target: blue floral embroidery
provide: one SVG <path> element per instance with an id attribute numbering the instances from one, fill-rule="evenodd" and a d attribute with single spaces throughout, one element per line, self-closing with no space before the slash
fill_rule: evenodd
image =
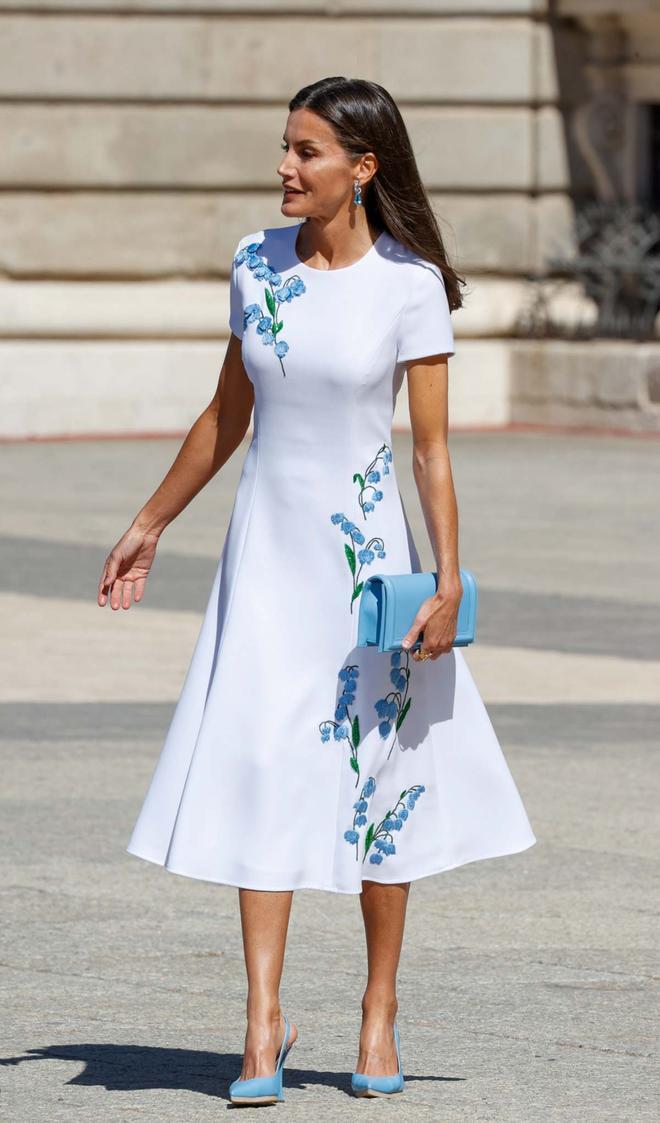
<path id="1" fill-rule="evenodd" d="M 234 256 L 234 264 L 238 266 L 244 262 L 257 279 L 266 281 L 265 299 L 269 315 L 263 312 L 260 304 L 254 302 L 243 309 L 244 331 L 250 323 L 256 323 L 256 329 L 264 345 L 273 345 L 284 376 L 286 375 L 282 359 L 289 349 L 288 344 L 282 339 L 276 340 L 284 326 L 279 310 L 282 303 L 290 303 L 293 298 L 306 292 L 305 282 L 297 275 L 291 276 L 283 285 L 281 275 L 272 269 L 263 257 L 257 252 L 263 243 L 250 243 Z"/>
<path id="2" fill-rule="evenodd" d="M 397 852 L 392 832 L 401 830 L 411 811 L 413 811 L 419 798 L 426 790 L 425 785 L 418 784 L 402 791 L 398 800 L 392 809 L 388 810 L 379 824 L 371 823 L 365 833 L 363 862 L 373 844 L 373 851 L 370 857 L 370 864 L 381 864 L 384 858 Z M 368 801 L 376 790 L 376 781 L 371 775 L 363 787 L 358 800 L 354 804 L 353 826 L 344 832 L 344 839 L 350 844 L 355 846 L 355 856 L 358 861 L 359 853 L 360 827 L 365 826 L 367 819 Z"/>
<path id="3" fill-rule="evenodd" d="M 393 722 L 396 723 L 397 734 L 410 708 L 412 698 L 408 697 L 408 691 L 411 672 L 410 665 L 410 655 L 408 651 L 397 650 L 391 653 L 390 662 L 390 680 L 395 688 L 375 703 L 375 709 L 380 720 L 378 728 L 382 738 L 386 739 L 390 734 Z M 387 755 L 389 759 L 396 740 L 395 737 Z M 402 666 L 402 660 L 405 656 L 405 664 Z"/>
<path id="4" fill-rule="evenodd" d="M 354 809 L 353 826 L 344 832 L 344 839 L 351 844 L 354 844 L 356 849 L 356 860 L 358 860 L 359 828 L 367 824 L 367 817 L 365 813 L 368 808 L 368 801 L 373 794 L 376 788 L 376 783 L 374 777 L 370 776 L 363 786 L 358 800 L 353 805 Z"/>
<path id="5" fill-rule="evenodd" d="M 365 839 L 365 857 L 373 842 L 374 851 L 370 856 L 370 864 L 382 864 L 383 858 L 396 853 L 396 848 L 391 831 L 400 831 L 408 817 L 410 811 L 414 810 L 417 800 L 426 789 L 423 784 L 418 784 L 403 791 L 393 809 L 389 810 L 370 836 L 371 826 Z"/>
<path id="6" fill-rule="evenodd" d="M 386 475 L 390 473 L 389 465 L 392 461 L 392 450 L 387 444 L 383 444 L 363 474 L 356 472 L 353 477 L 353 482 L 360 482 L 360 489 L 358 500 L 365 519 L 368 512 L 373 511 L 376 503 L 383 499 L 383 492 L 374 486 L 381 481 L 381 473 L 376 467 L 379 460 L 383 459 L 382 475 Z"/>
<path id="7" fill-rule="evenodd" d="M 390 659 L 390 680 L 395 688 L 374 704 L 380 721 L 378 727 L 382 738 L 387 739 L 395 722 L 397 733 L 410 708 L 411 699 L 408 695 L 410 673 L 409 652 L 394 651 Z M 354 702 L 358 667 L 346 664 L 339 676 L 345 680 L 344 691 L 336 708 L 335 721 L 326 721 L 319 724 L 322 741 L 329 741 L 331 731 L 336 741 L 348 740 L 351 747 L 350 765 L 356 773 L 356 788 L 359 781 L 358 747 L 360 742 L 359 720 L 356 714 L 352 719 L 348 706 Z M 373 537 L 365 545 L 365 534 L 342 512 L 336 512 L 329 517 L 352 542 L 343 544 L 352 580 L 350 612 L 365 583 L 360 578 L 362 568 L 373 563 L 376 558 L 386 558 L 383 538 Z M 369 860 L 375 864 L 382 862 L 383 856 L 395 852 L 391 831 L 400 829 L 419 795 L 425 790 L 423 785 L 417 785 L 402 792 L 396 807 L 408 796 L 408 809 L 402 805 L 400 813 L 389 811 L 377 828 L 373 822 L 366 832 L 364 858 L 373 842 L 374 850 Z M 358 501 L 365 519 L 383 497 L 383 491 L 376 486 L 381 480 L 381 473 L 377 466 L 382 459 L 382 476 L 389 475 L 393 450 L 384 442 L 363 474 L 356 471 L 352 480 L 360 485 Z M 356 848 L 357 861 L 361 828 L 367 824 L 368 801 L 376 787 L 375 779 L 369 776 L 354 806 L 353 825 L 344 832 L 344 839 Z M 396 741 L 396 735 L 387 755 L 388 760 Z"/>
<path id="8" fill-rule="evenodd" d="M 331 523 L 339 525 L 343 533 L 350 536 L 352 545 L 345 543 L 344 548 L 348 564 L 352 577 L 353 586 L 350 607 L 352 614 L 353 603 L 362 590 L 363 582 L 358 580 L 363 566 L 371 564 L 377 555 L 380 559 L 386 556 L 383 539 L 378 537 L 371 538 L 364 548 L 356 554 L 355 546 L 365 544 L 365 537 L 356 525 L 341 512 L 331 514 Z M 356 569 L 356 559 L 360 562 L 360 566 Z"/>
<path id="9" fill-rule="evenodd" d="M 371 565 L 376 556 L 381 559 L 386 557 L 383 538 L 374 536 L 364 545 L 365 537 L 356 525 L 342 512 L 337 512 L 331 515 L 332 523 L 340 526 L 343 533 L 350 536 L 352 545 L 344 544 L 345 554 L 352 578 L 352 592 L 349 611 L 353 612 L 353 604 L 361 592 L 365 582 L 359 580 L 361 570 L 364 565 Z M 381 475 L 376 466 L 379 460 L 383 461 L 383 475 L 389 474 L 389 465 L 392 461 L 391 447 L 384 442 L 363 474 L 357 471 L 353 476 L 353 482 L 359 482 L 360 486 L 358 500 L 365 520 L 368 512 L 374 510 L 375 504 L 383 498 L 383 491 L 375 486 L 381 479 Z M 360 551 L 356 553 L 356 545 L 364 546 Z M 356 562 L 360 563 L 359 570 Z"/>
<path id="10" fill-rule="evenodd" d="M 335 711 L 335 720 L 327 720 L 320 723 L 319 728 L 323 742 L 329 742 L 331 731 L 335 740 L 339 742 L 347 740 L 350 747 L 350 766 L 356 773 L 356 788 L 359 781 L 360 773 L 358 759 L 358 750 L 360 742 L 360 732 L 359 719 L 357 713 L 351 718 L 349 707 L 355 702 L 355 695 L 359 673 L 358 665 L 346 664 L 339 674 L 339 678 L 344 684 L 342 694 L 339 699 Z"/>

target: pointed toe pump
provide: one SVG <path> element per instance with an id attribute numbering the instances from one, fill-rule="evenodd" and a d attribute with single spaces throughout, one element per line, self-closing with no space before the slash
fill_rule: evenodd
<path id="1" fill-rule="evenodd" d="M 290 1025 L 288 1017 L 284 1015 L 285 1026 L 283 1038 L 274 1074 L 246 1079 L 236 1079 L 230 1084 L 229 1091 L 230 1098 L 232 1103 L 241 1105 L 268 1104 L 284 1100 L 283 1087 L 283 1066 L 288 1054 L 293 1046 L 294 1042 L 289 1043 L 290 1031 Z"/>
<path id="2" fill-rule="evenodd" d="M 353 1094 L 360 1097 L 375 1096 L 387 1096 L 402 1092 L 404 1088 L 404 1080 L 401 1063 L 399 1034 L 397 1025 L 395 1021 L 393 1029 L 398 1063 L 398 1072 L 394 1075 L 370 1075 L 353 1072 L 351 1079 L 351 1087 Z"/>

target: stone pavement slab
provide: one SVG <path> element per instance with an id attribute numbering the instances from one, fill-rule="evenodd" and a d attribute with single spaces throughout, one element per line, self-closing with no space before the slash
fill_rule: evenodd
<path id="1" fill-rule="evenodd" d="M 285 1123 L 388 1118 L 466 1123 L 658 1123 L 657 998 L 660 680 L 654 688 L 659 620 L 657 487 L 660 441 L 539 434 L 462 434 L 452 437 L 452 457 L 461 513 L 461 563 L 478 574 L 483 660 L 471 663 L 539 841 L 522 854 L 478 862 L 413 883 L 399 981 L 399 1021 L 406 1089 L 396 1100 L 359 1101 L 350 1095 L 365 974 L 364 936 L 357 897 L 304 890 L 295 894 L 281 998 L 301 1034 L 285 1068 L 286 1102 L 270 1109 Z M 244 1029 L 245 980 L 236 889 L 175 876 L 124 851 L 162 743 L 226 529 L 244 448 L 165 533 L 143 605 L 115 614 L 94 605 L 102 559 L 175 455 L 177 441 L 0 446 L 2 666 L 0 686 L 0 913 L 0 1122 L 5 1123 L 205 1122 L 231 1110 L 226 1087 L 240 1069 Z M 410 473 L 409 437 L 401 433 L 394 442 L 404 498 L 424 565 L 432 564 Z M 121 655 L 127 635 L 144 645 L 128 690 Z M 498 676 L 496 665 L 523 666 L 526 651 L 534 674 Z M 618 672 L 596 689 L 613 658 Z"/>

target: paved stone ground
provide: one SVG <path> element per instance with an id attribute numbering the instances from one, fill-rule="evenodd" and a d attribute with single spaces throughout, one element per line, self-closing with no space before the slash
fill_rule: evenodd
<path id="1" fill-rule="evenodd" d="M 478 643 L 466 653 L 540 841 L 523 854 L 480 862 L 416 882 L 412 889 L 400 977 L 400 1023 L 406 1090 L 398 1100 L 357 1101 L 350 1095 L 365 967 L 358 897 L 302 891 L 295 895 L 282 998 L 301 1034 L 286 1069 L 286 1103 L 270 1109 L 284 1122 L 374 1118 L 510 1123 L 658 1121 L 654 1025 L 658 930 L 660 626 L 658 485 L 660 441 L 627 438 L 463 433 L 450 438 L 461 516 L 461 563 L 477 573 L 481 593 Z M 245 986 L 236 890 L 181 878 L 124 852 L 186 670 L 226 528 L 246 445 L 165 534 L 143 604 L 116 614 L 96 607 L 96 586 L 104 555 L 163 476 L 180 442 L 173 441 L 6 445 L 0 448 L 2 646 L 0 688 L 2 775 L 2 989 L 0 1111 L 2 1123 L 217 1120 L 228 1109 L 227 1086 L 241 1066 Z M 425 566 L 433 563 L 410 470 L 409 437 L 398 433 L 393 443 L 402 492 Z"/>

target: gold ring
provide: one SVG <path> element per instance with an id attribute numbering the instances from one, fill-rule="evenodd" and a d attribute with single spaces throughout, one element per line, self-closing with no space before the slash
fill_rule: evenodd
<path id="1" fill-rule="evenodd" d="M 425 652 L 421 648 L 418 653 L 419 657 L 421 660 L 425 660 L 431 657 L 432 653 L 430 652 Z"/>

